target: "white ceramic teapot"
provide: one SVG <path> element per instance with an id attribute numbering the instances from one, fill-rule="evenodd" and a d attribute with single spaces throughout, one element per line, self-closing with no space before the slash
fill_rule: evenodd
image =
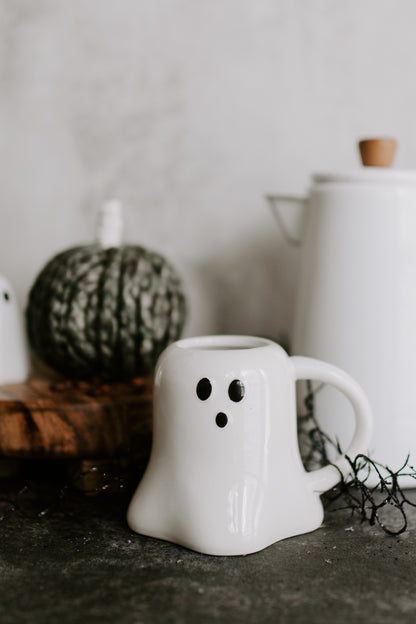
<path id="1" fill-rule="evenodd" d="M 22 315 L 14 291 L 6 278 L 0 275 L 0 384 L 17 383 L 25 381 L 29 373 L 29 361 L 25 334 L 24 331 Z"/>
<path id="2" fill-rule="evenodd" d="M 386 159 L 391 161 L 395 146 L 394 140 L 370 140 L 360 144 L 364 164 L 371 165 L 354 171 L 313 175 L 309 196 L 304 200 L 288 199 L 305 207 L 301 238 L 300 280 L 293 332 L 293 352 L 323 359 L 343 368 L 360 383 L 372 404 L 374 416 L 374 432 L 370 452 L 373 459 L 397 471 L 410 453 L 410 465 L 416 466 L 416 171 L 402 171 L 385 168 L 384 148 L 391 151 Z M 317 415 L 322 428 L 331 436 L 336 435 L 342 448 L 346 448 L 352 433 L 352 420 L 347 417 L 348 406 L 339 394 L 326 389 L 316 395 Z M 271 198 L 281 221 L 282 202 L 289 200 L 280 196 Z M 416 485 L 416 480 L 406 477 L 400 480 L 403 487 Z"/>

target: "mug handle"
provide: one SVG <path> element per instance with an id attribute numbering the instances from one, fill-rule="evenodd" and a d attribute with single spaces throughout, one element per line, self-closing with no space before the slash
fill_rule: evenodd
<path id="1" fill-rule="evenodd" d="M 366 453 L 371 437 L 373 420 L 371 406 L 363 390 L 353 378 L 342 370 L 335 366 L 313 358 L 297 356 L 292 356 L 290 359 L 293 365 L 295 380 L 307 379 L 320 381 L 330 384 L 339 390 L 348 398 L 352 405 L 355 417 L 355 428 L 351 442 L 344 454 L 331 464 L 319 469 L 306 473 L 313 490 L 321 494 L 336 485 L 341 480 L 341 473 L 345 478 L 350 470 L 350 465 L 345 457 L 346 455 L 353 460 L 359 453 Z"/>

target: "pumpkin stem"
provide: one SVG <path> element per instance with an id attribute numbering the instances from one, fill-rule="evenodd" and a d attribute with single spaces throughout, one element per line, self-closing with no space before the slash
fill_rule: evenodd
<path id="1" fill-rule="evenodd" d="M 123 222 L 122 213 L 122 205 L 119 199 L 111 199 L 102 205 L 99 211 L 97 233 L 97 241 L 101 247 L 106 248 L 117 247 L 121 245 L 122 239 Z"/>

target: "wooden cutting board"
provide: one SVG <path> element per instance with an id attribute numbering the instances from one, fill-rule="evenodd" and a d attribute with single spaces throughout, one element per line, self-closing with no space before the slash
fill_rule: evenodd
<path id="1" fill-rule="evenodd" d="M 131 454 L 148 456 L 151 444 L 152 418 L 152 378 L 137 378 L 129 382 L 105 384 L 98 381 L 91 382 L 57 379 L 37 374 L 25 383 L 0 386 L 0 458 L 41 459 L 84 459 L 125 457 Z"/>

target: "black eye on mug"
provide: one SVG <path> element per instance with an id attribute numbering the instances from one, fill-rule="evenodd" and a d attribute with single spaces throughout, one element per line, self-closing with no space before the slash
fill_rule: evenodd
<path id="1" fill-rule="evenodd" d="M 3 292 L 3 297 L 5 301 L 9 301 L 10 300 L 10 296 L 8 292 L 6 291 Z"/>
<path id="2" fill-rule="evenodd" d="M 199 399 L 203 401 L 207 400 L 211 394 L 212 390 L 212 386 L 211 383 L 208 378 L 202 378 L 198 383 L 197 385 L 196 392 Z"/>
<path id="3" fill-rule="evenodd" d="M 237 380 L 234 380 L 230 383 L 228 391 L 229 397 L 232 401 L 237 402 L 241 401 L 243 399 L 245 392 L 244 384 L 239 380 L 235 379 Z"/>

